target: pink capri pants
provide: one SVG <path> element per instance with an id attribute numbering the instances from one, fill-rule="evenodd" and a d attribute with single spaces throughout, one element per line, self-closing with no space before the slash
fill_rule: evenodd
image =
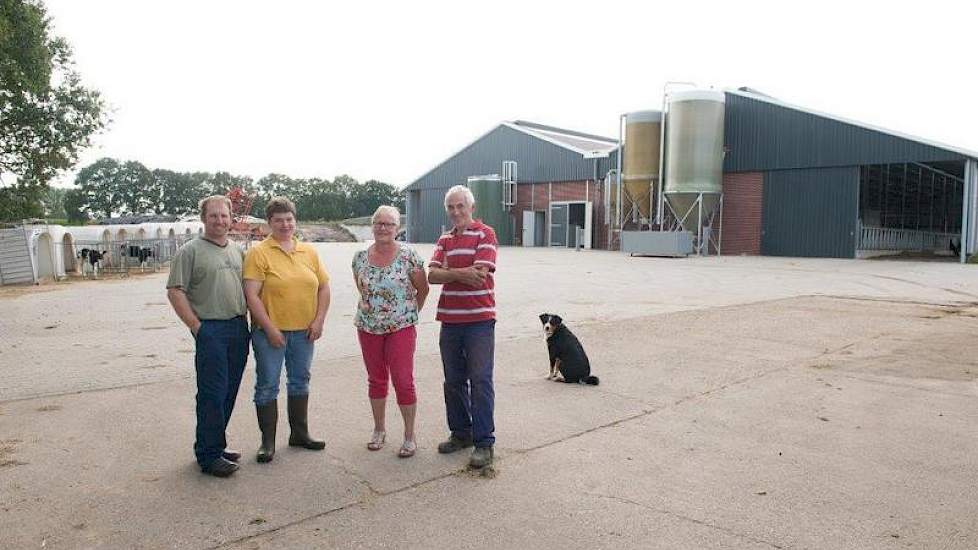
<path id="1" fill-rule="evenodd" d="M 370 399 L 382 399 L 388 396 L 388 379 L 393 382 L 398 405 L 411 405 L 417 402 L 413 374 L 413 363 L 416 341 L 416 331 L 413 325 L 394 332 L 380 335 L 369 333 L 358 329 L 358 337 L 368 376 L 368 394 Z"/>

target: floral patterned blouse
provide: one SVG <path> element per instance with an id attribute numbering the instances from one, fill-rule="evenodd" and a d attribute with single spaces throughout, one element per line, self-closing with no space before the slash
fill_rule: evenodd
<path id="1" fill-rule="evenodd" d="M 406 246 L 398 244 L 399 248 L 391 264 L 385 267 L 378 267 L 369 263 L 367 249 L 357 252 L 351 265 L 360 291 L 360 298 L 354 324 L 360 329 L 371 334 L 388 334 L 418 323 L 418 307 L 416 297 L 416 290 L 410 279 L 410 272 L 424 269 L 424 261 L 414 250 Z"/>

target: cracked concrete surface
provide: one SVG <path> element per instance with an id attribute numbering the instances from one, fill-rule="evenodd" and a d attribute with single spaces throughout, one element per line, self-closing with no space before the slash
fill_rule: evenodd
<path id="1" fill-rule="evenodd" d="M 665 260 L 552 250 L 502 249 L 498 282 L 500 314 L 497 336 L 497 464 L 492 479 L 465 470 L 466 455 L 439 456 L 434 448 L 445 433 L 436 325 L 427 311 L 420 328 L 416 372 L 419 395 L 419 454 L 410 460 L 396 459 L 400 418 L 392 404 L 388 410 L 388 447 L 373 454 L 364 448 L 371 429 L 363 369 L 350 325 L 353 297 L 346 271 L 354 245 L 330 244 L 319 248 L 334 277 L 334 305 L 313 370 L 312 429 L 328 441 L 325 453 L 286 448 L 284 418 L 275 462 L 259 466 L 250 458 L 259 440 L 250 399 L 253 377 L 250 365 L 228 433 L 232 445 L 246 453 L 240 473 L 225 481 L 200 475 L 192 461 L 193 385 L 189 339 L 161 302 L 163 276 L 67 285 L 50 292 L 21 292 L 0 299 L 4 353 L 0 357 L 0 527 L 4 547 L 85 548 L 521 548 L 978 548 L 978 475 L 976 327 L 978 284 L 973 265 L 755 258 Z M 585 345 L 602 385 L 587 387 L 546 382 L 546 353 L 536 313 L 560 312 Z"/>

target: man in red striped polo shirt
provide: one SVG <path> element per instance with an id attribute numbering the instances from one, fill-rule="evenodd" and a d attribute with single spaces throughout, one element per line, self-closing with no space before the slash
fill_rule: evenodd
<path id="1" fill-rule="evenodd" d="M 469 465 L 480 468 L 490 465 L 493 459 L 494 431 L 493 413 L 494 403 L 493 377 L 495 308 L 493 275 L 496 269 L 497 240 L 494 229 L 473 218 L 475 207 L 473 195 L 467 187 L 459 185 L 450 189 L 445 195 L 445 208 L 454 228 L 440 237 L 429 265 L 428 283 L 444 285 L 438 304 L 436 319 L 441 322 L 440 348 L 445 378 L 444 393 L 450 438 L 437 446 L 440 453 L 452 453 L 474 445 Z"/>

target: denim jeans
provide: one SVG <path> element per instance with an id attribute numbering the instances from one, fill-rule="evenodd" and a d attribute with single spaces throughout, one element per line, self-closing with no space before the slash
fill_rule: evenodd
<path id="1" fill-rule="evenodd" d="M 227 320 L 203 320 L 195 338 L 196 343 L 195 360 L 197 389 L 196 404 L 197 423 L 194 450 L 198 464 L 204 469 L 220 456 L 226 446 L 226 428 L 232 413 L 248 355 L 249 331 L 247 320 L 243 316 Z"/>
<path id="2" fill-rule="evenodd" d="M 447 419 L 450 431 L 458 438 L 472 438 L 476 447 L 490 447 L 495 443 L 493 414 L 494 404 L 493 372 L 494 360 L 494 331 L 495 319 L 471 323 L 442 323 L 439 342 L 445 378 L 444 389 Z"/>
<path id="3" fill-rule="evenodd" d="M 280 348 L 275 348 L 270 344 L 266 333 L 257 326 L 252 334 L 252 343 L 255 354 L 256 366 L 256 377 L 254 401 L 256 405 L 262 406 L 278 397 L 282 367 L 284 362 L 287 375 L 287 395 L 292 396 L 302 396 L 309 394 L 310 369 L 314 351 L 314 343 L 307 339 L 305 330 L 289 331 L 282 331 L 286 344 Z"/>

